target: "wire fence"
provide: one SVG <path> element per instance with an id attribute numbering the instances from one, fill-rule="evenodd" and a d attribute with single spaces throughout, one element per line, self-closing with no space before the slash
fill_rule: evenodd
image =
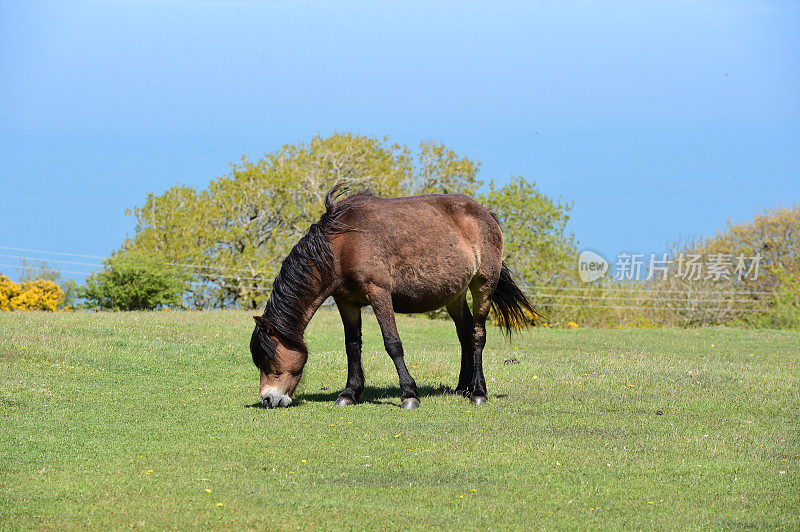
<path id="1" fill-rule="evenodd" d="M 611 286 L 587 284 L 587 287 L 572 287 L 546 286 L 536 286 L 524 283 L 520 283 L 521 286 L 531 289 L 542 290 L 565 291 L 579 291 L 583 292 L 589 290 L 597 290 L 613 292 L 628 292 L 642 288 Z M 684 289 L 686 290 L 670 289 L 665 289 L 653 287 L 652 290 L 662 293 L 682 293 L 705 294 L 717 294 L 720 290 Z M 748 294 L 761 295 L 771 295 L 773 292 L 761 291 L 747 291 Z"/>
<path id="2" fill-rule="evenodd" d="M 630 305 L 591 305 L 577 304 L 573 305 L 569 304 L 553 303 L 546 305 L 550 307 L 567 308 L 583 309 L 587 308 L 592 309 L 604 309 L 625 311 L 632 310 L 646 310 L 650 311 L 659 310 L 658 308 Z M 723 311 L 735 313 L 740 312 L 761 312 L 769 310 L 768 308 L 708 308 L 701 306 L 697 307 L 666 307 L 665 310 L 680 312 L 715 311 Z"/>
<path id="3" fill-rule="evenodd" d="M 702 311 L 761 312 L 768 310 L 767 296 L 771 296 L 773 292 L 752 290 L 738 290 L 729 298 L 723 298 L 721 290 L 695 289 L 691 288 L 683 289 L 635 286 L 629 287 L 619 286 L 589 285 L 582 287 L 535 285 L 519 283 L 520 287 L 539 305 L 552 308 L 577 309 L 635 310 L 639 311 L 668 310 L 678 312 Z M 166 265 L 191 270 L 199 279 L 191 281 L 196 287 L 222 288 L 238 292 L 268 291 L 279 270 L 261 270 L 255 267 L 242 268 L 167 261 Z M 19 260 L 19 264 L 0 263 L 0 267 L 21 269 L 51 269 L 71 275 L 87 277 L 93 275 L 94 271 L 49 267 L 49 263 L 88 267 L 96 270 L 103 267 L 102 260 L 106 257 L 81 253 L 6 246 L 0 246 L 0 250 L 13 253 L 0 252 L 0 258 Z M 98 259 L 94 262 L 72 260 L 73 258 Z M 701 297 L 709 295 L 719 297 L 707 299 Z M 753 296 L 754 299 L 741 299 L 742 296 Z"/>
<path id="4" fill-rule="evenodd" d="M 220 278 L 230 278 L 260 281 L 273 278 L 277 274 L 277 270 L 270 271 L 253 268 L 238 268 L 188 263 L 166 262 L 165 265 L 170 266 L 195 269 L 201 274 L 211 276 L 215 275 Z M 27 267 L 34 269 L 50 269 L 47 267 L 37 266 L 35 262 L 41 262 L 85 266 L 101 269 L 104 265 L 99 262 L 87 262 L 48 257 L 0 253 L 0 257 L 15 259 L 22 261 L 31 261 L 35 263 L 30 265 L 18 264 L 0 264 L 1 266 L 19 269 Z M 104 258 L 96 256 L 72 253 L 37 250 L 22 248 L 15 248 L 0 246 L 0 250 L 17 250 L 45 254 L 56 254 L 65 256 Z M 60 268 L 54 268 L 62 272 L 89 276 L 95 272 L 89 271 L 68 270 Z M 227 274 L 226 271 L 249 273 L 249 276 L 236 273 Z M 262 276 L 255 276 L 259 272 Z M 214 270 L 220 271 L 217 274 Z M 213 270 L 207 272 L 204 270 Z"/>

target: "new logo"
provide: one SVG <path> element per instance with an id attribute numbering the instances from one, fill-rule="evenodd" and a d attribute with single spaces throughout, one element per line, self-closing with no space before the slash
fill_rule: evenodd
<path id="1" fill-rule="evenodd" d="M 591 282 L 604 276 L 609 268 L 608 262 L 600 255 L 592 251 L 585 250 L 580 253 L 578 260 L 579 278 L 584 282 Z"/>

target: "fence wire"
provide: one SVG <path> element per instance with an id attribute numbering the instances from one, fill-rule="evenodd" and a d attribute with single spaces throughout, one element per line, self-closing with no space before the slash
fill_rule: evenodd
<path id="1" fill-rule="evenodd" d="M 699 311 L 752 312 L 763 312 L 769 309 L 765 301 L 757 299 L 720 299 L 698 300 L 696 306 L 672 307 L 664 303 L 676 303 L 693 304 L 692 297 L 707 294 L 720 295 L 720 290 L 673 289 L 609 286 L 564 287 L 519 283 L 520 287 L 537 303 L 544 307 L 579 309 L 583 308 L 615 310 L 667 310 L 679 312 Z M 168 266 L 193 269 L 200 279 L 191 282 L 196 286 L 212 288 L 218 287 L 241 291 L 266 291 L 279 271 L 206 265 L 193 263 L 167 262 Z M 42 262 L 102 268 L 103 263 L 70 260 L 57 257 L 69 257 L 103 260 L 101 256 L 81 253 L 6 246 L 0 246 L 0 250 L 57 256 L 56 258 L 6 253 L 0 253 L 0 257 L 25 261 Z M 56 268 L 59 272 L 82 276 L 92 276 L 93 272 Z M 771 296 L 771 291 L 737 291 L 736 295 Z M 0 263 L 0 267 L 20 269 L 27 267 L 40 268 L 34 265 Z M 670 294 L 685 297 L 659 297 L 659 294 Z M 650 290 L 650 295 L 641 297 L 642 290 Z M 631 305 L 621 305 L 620 302 L 631 302 Z M 595 291 L 609 295 L 595 295 Z M 647 302 L 658 306 L 644 306 Z M 248 275 L 226 272 L 242 272 Z M 584 299 L 589 303 L 578 303 Z M 246 284 L 238 281 L 251 281 Z M 726 307 L 718 305 L 736 305 Z"/>

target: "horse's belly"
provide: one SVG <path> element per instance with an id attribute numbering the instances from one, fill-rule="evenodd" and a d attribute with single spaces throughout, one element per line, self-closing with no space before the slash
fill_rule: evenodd
<path id="1" fill-rule="evenodd" d="M 396 265 L 393 269 L 392 298 L 395 312 L 406 313 L 425 312 L 435 310 L 444 306 L 466 291 L 476 272 L 474 261 L 464 260 L 457 264 L 450 264 L 444 269 L 441 264 L 432 264 L 422 260 L 419 264 L 409 265 Z"/>
<path id="2" fill-rule="evenodd" d="M 403 314 L 423 313 L 437 310 L 445 306 L 453 300 L 459 294 L 457 293 L 448 297 L 437 298 L 433 299 L 417 300 L 400 295 L 393 295 L 393 308 L 395 312 Z"/>

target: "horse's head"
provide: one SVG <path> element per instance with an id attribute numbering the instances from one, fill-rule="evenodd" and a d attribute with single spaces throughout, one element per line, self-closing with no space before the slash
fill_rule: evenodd
<path id="1" fill-rule="evenodd" d="M 254 363 L 260 370 L 260 396 L 262 405 L 269 408 L 280 407 L 288 407 L 292 402 L 291 395 L 295 390 L 301 378 L 303 369 L 308 357 L 308 352 L 303 343 L 292 342 L 284 340 L 277 336 L 274 329 L 266 318 L 259 316 L 254 316 L 256 325 L 251 338 L 250 348 Z"/>

